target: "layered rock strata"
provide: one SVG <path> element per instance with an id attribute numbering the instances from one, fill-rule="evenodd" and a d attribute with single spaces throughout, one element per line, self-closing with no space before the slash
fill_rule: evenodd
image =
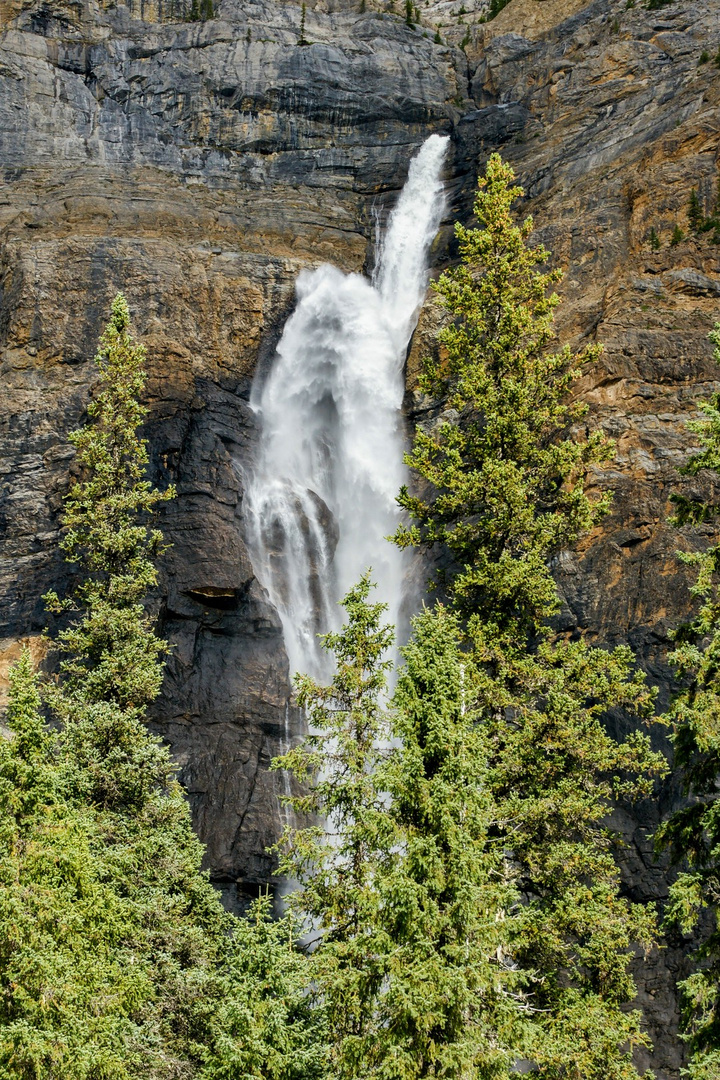
<path id="1" fill-rule="evenodd" d="M 689 611 L 687 581 L 673 556 L 680 539 L 666 524 L 667 500 L 692 441 L 684 424 L 718 383 L 706 332 L 720 315 L 720 246 L 688 231 L 687 204 L 694 186 L 710 214 L 717 192 L 720 70 L 701 56 L 720 47 L 720 0 L 678 0 L 654 12 L 622 0 L 513 0 L 495 21 L 463 30 L 466 50 L 433 41 L 440 4 L 414 29 L 369 4 L 320 5 L 306 12 L 307 46 L 298 45 L 301 10 L 295 5 L 221 0 L 215 19 L 185 23 L 171 7 L 40 0 L 2 0 L 0 7 L 0 343 L 3 394 L 0 399 L 2 627 L 7 661 L 23 637 L 35 641 L 45 621 L 40 595 L 67 583 L 69 571 L 57 555 L 58 515 L 73 459 L 65 437 L 82 417 L 94 380 L 91 358 L 114 291 L 124 289 L 149 356 L 149 434 L 155 479 L 178 485 L 178 500 L 166 507 L 163 525 L 171 544 L 155 604 L 163 632 L 172 643 L 167 678 L 153 720 L 176 754 L 213 875 L 233 903 L 272 873 L 266 849 L 282 825 L 270 760 L 287 739 L 288 674 L 278 618 L 254 579 L 243 537 L 242 499 L 258 431 L 248 400 L 253 373 L 270 362 L 300 268 L 328 261 L 355 271 L 371 264 L 375 216 L 393 204 L 413 152 L 432 130 L 453 137 L 447 177 L 451 206 L 434 255 L 438 265 L 452 256 L 450 220 L 469 215 L 475 177 L 489 152 L 498 148 L 515 165 L 542 238 L 566 272 L 560 332 L 569 341 L 603 340 L 607 351 L 581 386 L 592 415 L 617 441 L 616 462 L 596 479 L 616 492 L 612 515 L 579 549 L 558 559 L 565 631 L 604 644 L 629 641 L 666 700 L 668 630 Z M 652 1064 L 660 1077 L 675 1077 L 681 1063 L 673 982 L 684 971 L 686 942 L 677 941 L 642 970 L 641 1000 L 656 1047 Z M 678 794 L 671 781 L 651 804 L 617 811 L 628 840 L 626 886 L 635 897 L 663 897 L 666 873 L 653 862 L 648 835 Z M 410 355 L 408 409 L 422 412 L 413 377 L 439 314 L 430 303 Z M 670 245 L 676 223 L 688 238 Z M 661 242 L 656 251 L 647 240 L 653 227 Z"/>

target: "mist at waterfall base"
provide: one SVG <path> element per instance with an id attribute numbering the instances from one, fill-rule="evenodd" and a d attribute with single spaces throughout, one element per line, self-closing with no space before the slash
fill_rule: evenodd
<path id="1" fill-rule="evenodd" d="M 326 265 L 300 274 L 296 284 L 296 306 L 283 331 L 269 374 L 254 386 L 250 403 L 259 415 L 261 431 L 257 462 L 247 488 L 246 513 L 249 547 L 255 573 L 281 617 L 291 676 L 296 670 L 324 680 L 332 674 L 331 660 L 321 647 L 318 635 L 338 628 L 343 618 L 338 602 L 369 566 L 377 586 L 371 598 L 388 604 L 387 620 L 397 625 L 401 617 L 407 556 L 384 538 L 396 529 L 400 514 L 395 498 L 406 479 L 402 415 L 405 355 L 428 284 L 428 253 L 444 212 L 441 173 L 449 139 L 432 134 L 411 162 L 408 178 L 378 246 L 373 280 Z"/>

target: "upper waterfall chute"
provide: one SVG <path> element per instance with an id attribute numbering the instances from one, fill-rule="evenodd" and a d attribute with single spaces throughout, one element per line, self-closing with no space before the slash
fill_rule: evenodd
<path id="1" fill-rule="evenodd" d="M 291 669 L 322 678 L 330 674 L 317 635 L 336 628 L 339 616 L 337 602 L 371 565 L 379 599 L 388 604 L 388 620 L 397 623 L 402 605 L 405 554 L 384 539 L 396 529 L 399 516 L 396 497 L 405 479 L 401 409 L 404 391 L 404 360 L 428 284 L 428 252 L 441 220 L 445 202 L 441 174 L 447 149 L 448 137 L 431 135 L 411 162 L 408 178 L 379 245 L 373 280 L 326 265 L 299 275 L 296 287 L 297 305 L 284 328 L 269 375 L 253 388 L 251 402 L 262 422 L 258 459 L 247 488 L 246 507 L 249 548 L 256 574 L 280 614 Z"/>

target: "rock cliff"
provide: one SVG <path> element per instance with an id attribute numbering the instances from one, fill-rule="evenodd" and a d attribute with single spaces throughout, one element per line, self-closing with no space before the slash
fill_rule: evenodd
<path id="1" fill-rule="evenodd" d="M 720 0 L 680 0 L 650 12 L 643 0 L 513 0 L 494 22 L 481 24 L 449 2 L 422 7 L 416 28 L 373 3 L 323 0 L 306 12 L 307 46 L 300 46 L 300 6 L 256 0 L 220 0 L 214 19 L 190 23 L 170 0 L 98 5 L 94 0 L 0 0 L 0 350 L 4 393 L 0 400 L 2 673 L 22 638 L 36 639 L 45 621 L 40 595 L 69 575 L 55 550 L 60 502 L 73 464 L 65 435 L 81 418 L 93 383 L 92 355 L 114 291 L 124 289 L 149 356 L 150 443 L 156 480 L 178 485 L 178 500 L 166 507 L 163 526 L 171 543 L 156 604 L 162 631 L 173 644 L 164 691 L 152 721 L 176 754 L 213 876 L 234 904 L 273 870 L 265 849 L 281 827 L 270 760 L 286 738 L 288 675 L 278 618 L 254 580 L 242 534 L 243 483 L 257 440 L 248 398 L 253 372 L 268 361 L 292 301 L 298 269 L 327 260 L 355 271 L 371 264 L 375 216 L 393 204 L 417 145 L 433 130 L 453 137 L 447 179 L 451 208 L 434 253 L 438 265 L 452 256 L 450 221 L 468 214 L 476 175 L 488 153 L 499 148 L 517 169 L 542 238 L 566 272 L 559 326 L 565 339 L 605 341 L 606 353 L 581 387 L 596 420 L 617 440 L 617 460 L 596 481 L 616 491 L 613 513 L 579 550 L 557 560 L 565 630 L 604 644 L 628 640 L 666 698 L 668 629 L 688 612 L 687 582 L 674 557 L 680 539 L 666 526 L 667 499 L 691 443 L 684 422 L 718 383 L 706 332 L 720 315 L 720 246 L 688 229 L 687 204 L 695 186 L 709 214 L 718 192 L 720 69 L 702 56 L 720 47 Z M 675 1077 L 681 1062 L 673 981 L 683 970 L 686 942 L 674 941 L 643 973 L 640 1000 L 657 1047 L 652 1064 L 659 1077 Z M 651 804 L 617 812 L 628 839 L 627 888 L 637 897 L 663 897 L 663 872 L 653 863 L 647 834 L 678 794 L 670 781 Z M 437 312 L 428 304 L 408 362 L 408 409 L 423 407 L 412 391 L 418 356 L 431 342 Z M 687 237 L 670 244 L 676 223 Z"/>

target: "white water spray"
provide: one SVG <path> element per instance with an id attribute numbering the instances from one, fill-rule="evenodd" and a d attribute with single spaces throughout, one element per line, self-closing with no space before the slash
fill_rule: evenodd
<path id="1" fill-rule="evenodd" d="M 330 672 L 316 636 L 339 625 L 338 601 L 371 565 L 378 588 L 374 597 L 388 604 L 388 621 L 399 622 L 405 569 L 403 553 L 384 539 L 396 529 L 399 517 L 396 496 L 405 479 L 401 414 L 405 355 L 427 287 L 429 248 L 438 229 L 445 203 L 440 177 L 449 139 L 432 134 L 411 163 L 408 178 L 380 243 L 373 283 L 358 274 L 346 275 L 328 264 L 300 274 L 296 285 L 297 305 L 282 334 L 270 373 L 262 386 L 254 385 L 251 403 L 261 418 L 262 430 L 257 465 L 248 487 L 246 508 L 249 546 L 255 572 L 281 617 L 291 672 L 301 671 L 322 679 Z"/>

